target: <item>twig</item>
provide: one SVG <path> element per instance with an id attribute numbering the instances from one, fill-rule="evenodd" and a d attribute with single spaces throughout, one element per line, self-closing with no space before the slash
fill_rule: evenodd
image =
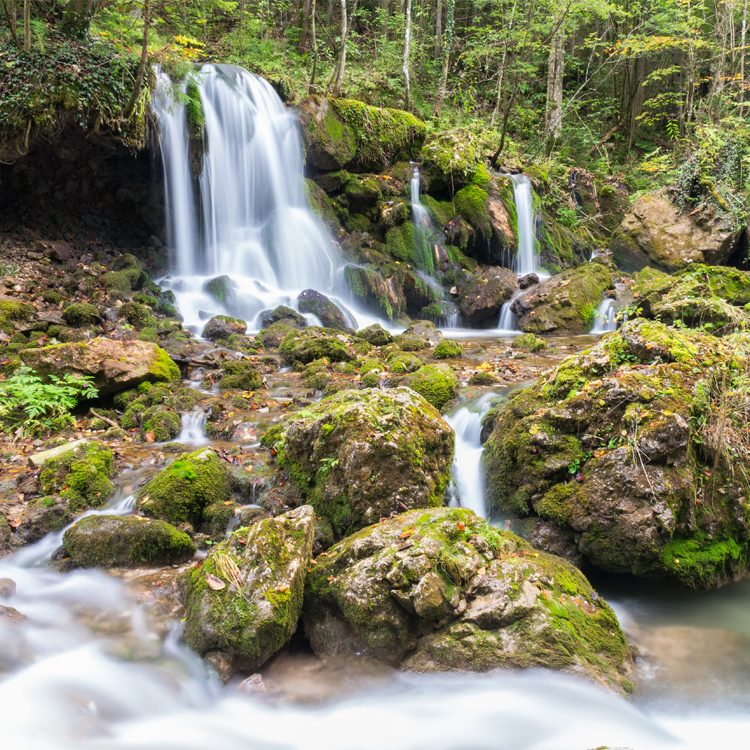
<path id="1" fill-rule="evenodd" d="M 106 417 L 95 412 L 93 408 L 90 408 L 89 412 L 95 417 L 103 421 L 108 424 L 113 428 L 120 429 L 120 425 L 119 425 L 114 421 Z"/>

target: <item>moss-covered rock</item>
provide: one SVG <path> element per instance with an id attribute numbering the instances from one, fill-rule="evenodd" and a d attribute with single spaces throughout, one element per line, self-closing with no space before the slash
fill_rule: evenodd
<path id="1" fill-rule="evenodd" d="M 393 374 L 400 375 L 413 373 L 420 369 L 423 365 L 422 361 L 414 355 L 397 350 L 388 354 L 387 361 L 388 369 Z"/>
<path id="2" fill-rule="evenodd" d="M 138 509 L 150 516 L 156 517 L 174 523 L 190 522 L 194 528 L 198 528 L 203 518 L 203 509 L 209 505 L 229 500 L 231 489 L 231 479 L 227 464 L 221 461 L 215 452 L 208 447 L 179 458 L 141 489 L 138 495 Z"/>
<path id="3" fill-rule="evenodd" d="M 442 411 L 446 405 L 458 396 L 459 388 L 459 380 L 448 364 L 428 365 L 421 368 L 405 381 L 406 385 L 421 395 L 438 410 Z"/>
<path id="4" fill-rule="evenodd" d="M 748 333 L 720 338 L 638 319 L 605 336 L 594 348 L 569 358 L 533 386 L 516 393 L 498 412 L 483 455 L 490 506 L 510 517 L 537 515 L 574 534 L 579 552 L 604 570 L 650 577 L 668 577 L 694 588 L 708 588 L 742 576 L 750 560 L 750 515 L 746 475 L 750 464 L 750 450 L 745 445 L 743 418 L 736 415 L 743 391 L 737 389 L 750 353 Z M 721 417 L 720 403 L 732 416 Z"/>
<path id="5" fill-rule="evenodd" d="M 50 533 L 63 530 L 74 519 L 74 513 L 70 500 L 56 495 L 35 498 L 31 499 L 25 509 L 20 526 L 15 530 L 15 541 L 28 544 L 38 541 Z M 5 517 L 0 515 L 0 525 Z"/>
<path id="6" fill-rule="evenodd" d="M 307 364 L 315 360 L 326 358 L 333 362 L 347 362 L 357 355 L 366 354 L 372 347 L 363 339 L 335 330 L 312 326 L 301 331 L 293 330 L 286 335 L 279 346 L 279 353 L 290 363 L 297 361 Z"/>
<path id="7" fill-rule="evenodd" d="M 340 170 L 354 160 L 357 150 L 357 141 L 354 129 L 347 125 L 332 106 L 331 100 L 320 97 L 312 97 L 301 101 L 297 111 L 300 122 L 300 129 L 305 149 L 305 155 L 308 162 L 316 168 L 328 171 Z"/>
<path id="8" fill-rule="evenodd" d="M 102 506 L 114 489 L 111 480 L 115 470 L 113 453 L 107 446 L 94 443 L 85 443 L 58 457 L 45 462 L 40 473 L 40 488 L 43 495 L 58 495 L 69 504 L 70 512 Z"/>
<path id="9" fill-rule="evenodd" d="M 472 325 L 477 325 L 491 318 L 497 319 L 504 303 L 510 300 L 518 289 L 518 281 L 516 276 L 506 268 L 481 267 L 470 273 L 461 273 L 456 280 L 456 285 L 459 298 L 459 308 L 466 321 Z"/>
<path id="10" fill-rule="evenodd" d="M 254 390 L 260 388 L 263 380 L 262 376 L 249 360 L 239 360 L 234 362 L 225 362 L 222 369 L 222 376 L 219 382 L 219 388 L 223 390 L 228 389 Z"/>
<path id="11" fill-rule="evenodd" d="M 513 534 L 492 527 L 468 509 L 446 508 L 412 511 L 367 528 L 331 547 L 307 576 L 303 617 L 306 633 L 317 655 L 371 656 L 392 667 L 418 672 L 457 671 L 483 672 L 499 668 L 544 667 L 582 675 L 619 692 L 631 692 L 632 655 L 613 611 L 596 593 L 580 572 L 560 558 L 533 551 L 530 545 Z"/>
<path id="12" fill-rule="evenodd" d="M 63 311 L 63 317 L 68 324 L 74 327 L 85 327 L 90 325 L 99 319 L 99 312 L 95 306 L 87 303 L 75 303 L 67 306 Z"/>
<path id="13" fill-rule="evenodd" d="M 233 287 L 233 283 L 229 276 L 223 275 L 205 282 L 204 291 L 213 297 L 218 303 L 223 305 L 226 301 Z"/>
<path id="14" fill-rule="evenodd" d="M 138 268 L 126 268 L 121 270 L 105 273 L 102 278 L 104 285 L 109 289 L 122 292 L 128 292 L 141 289 L 148 279 L 146 273 L 142 270 Z"/>
<path id="15" fill-rule="evenodd" d="M 260 323 L 263 328 L 267 328 L 277 322 L 282 322 L 287 325 L 294 328 L 302 329 L 306 327 L 307 323 L 304 317 L 296 311 L 286 306 L 278 306 L 272 310 L 266 310 L 260 313 Z"/>
<path id="16" fill-rule="evenodd" d="M 295 330 L 299 330 L 299 327 L 290 325 L 286 320 L 280 320 L 259 331 L 258 336 L 264 347 L 269 348 L 278 348 L 287 335 Z"/>
<path id="17" fill-rule="evenodd" d="M 320 320 L 323 327 L 336 330 L 342 330 L 346 331 L 350 330 L 346 317 L 339 307 L 324 295 L 313 289 L 307 289 L 300 293 L 298 297 L 298 303 L 300 312 L 314 314 Z"/>
<path id="18" fill-rule="evenodd" d="M 316 525 L 315 513 L 311 507 L 303 506 L 276 518 L 268 518 L 236 532 L 229 539 L 213 548 L 203 564 L 189 572 L 186 599 L 185 642 L 203 656 L 219 652 L 229 659 L 233 668 L 253 671 L 289 641 L 295 630 L 302 610 L 305 577 L 310 561 Z"/>
<path id="19" fill-rule="evenodd" d="M 532 333 L 525 333 L 514 337 L 511 346 L 511 348 L 534 352 L 546 349 L 547 345 L 545 341 Z"/>
<path id="20" fill-rule="evenodd" d="M 234 318 L 227 316 L 219 315 L 211 318 L 206 325 L 202 333 L 203 337 L 213 341 L 220 339 L 227 340 L 234 335 L 244 335 L 247 329 L 247 323 L 243 320 Z"/>
<path id="21" fill-rule="evenodd" d="M 180 434 L 182 427 L 181 419 L 179 415 L 168 409 L 160 406 L 154 406 L 144 411 L 140 419 L 142 430 L 145 435 L 152 435 L 154 442 L 167 442 L 174 439 Z"/>
<path id="22" fill-rule="evenodd" d="M 344 391 L 300 412 L 267 432 L 262 439 L 263 444 L 276 449 L 278 462 L 296 482 L 304 499 L 331 522 L 338 536 L 349 533 L 402 507 L 427 507 L 441 505 L 449 478 L 454 444 L 454 433 L 435 409 L 416 393 L 405 387 L 389 390 Z"/>
<path id="23" fill-rule="evenodd" d="M 393 342 L 393 336 L 386 330 L 376 323 L 361 330 L 356 335 L 374 346 L 383 346 Z"/>
<path id="24" fill-rule="evenodd" d="M 522 331 L 530 333 L 561 333 L 578 334 L 588 332 L 591 328 L 604 291 L 614 287 L 610 271 L 603 263 L 591 262 L 554 276 L 533 289 L 531 294 L 527 293 L 519 297 L 513 302 L 512 309 L 517 318 L 516 325 Z"/>
<path id="25" fill-rule="evenodd" d="M 162 521 L 118 516 L 96 515 L 83 518 L 64 533 L 63 542 L 66 551 L 76 566 L 84 568 L 97 567 L 130 567 L 171 565 L 189 560 L 197 549 L 187 534 Z"/>
<path id="26" fill-rule="evenodd" d="M 457 341 L 449 339 L 445 339 L 436 346 L 433 352 L 433 357 L 436 359 L 441 359 L 460 358 L 463 354 L 463 350 L 461 346 Z"/>
<path id="27" fill-rule="evenodd" d="M 134 301 L 124 303 L 118 310 L 117 315 L 118 319 L 124 320 L 135 328 L 139 330 L 146 326 L 150 319 L 150 313 L 147 307 Z"/>

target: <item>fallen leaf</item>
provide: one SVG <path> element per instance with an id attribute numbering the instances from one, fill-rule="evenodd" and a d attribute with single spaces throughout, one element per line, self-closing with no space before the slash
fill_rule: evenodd
<path id="1" fill-rule="evenodd" d="M 207 583 L 211 589 L 216 591 L 224 589 L 226 585 L 220 578 L 212 574 L 207 574 Z"/>
<path id="2" fill-rule="evenodd" d="M 145 434 L 145 438 L 147 442 L 151 443 L 155 442 L 155 436 L 154 431 L 150 431 L 146 433 Z"/>

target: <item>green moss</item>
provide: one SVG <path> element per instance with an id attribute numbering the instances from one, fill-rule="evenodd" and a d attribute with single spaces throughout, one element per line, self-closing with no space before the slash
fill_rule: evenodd
<path id="1" fill-rule="evenodd" d="M 127 292 L 140 289 L 147 282 L 147 274 L 138 268 L 124 268 L 126 269 L 106 273 L 102 278 L 105 286 L 109 289 L 123 292 Z"/>
<path id="2" fill-rule="evenodd" d="M 491 234 L 491 227 L 487 208 L 488 194 L 483 190 L 475 185 L 470 185 L 456 192 L 454 198 L 454 202 L 458 213 L 473 227 L 482 234 L 485 238 L 489 238 Z"/>
<path id="3" fill-rule="evenodd" d="M 225 362 L 222 369 L 223 375 L 219 382 L 219 388 L 223 390 L 228 389 L 255 390 L 262 386 L 262 377 L 249 361 L 245 360 L 239 360 L 235 362 Z"/>
<path id="4" fill-rule="evenodd" d="M 396 374 L 406 374 L 413 373 L 420 369 L 423 365 L 422 361 L 417 357 L 411 354 L 407 354 L 398 350 L 391 353 L 386 360 L 391 373 Z"/>
<path id="5" fill-rule="evenodd" d="M 45 290 L 41 295 L 42 299 L 49 304 L 57 305 L 64 300 L 61 294 L 52 290 Z"/>
<path id="6" fill-rule="evenodd" d="M 409 387 L 419 393 L 438 410 L 442 411 L 447 404 L 458 396 L 459 380 L 448 365 L 426 365 L 412 375 L 408 381 Z"/>
<path id="7" fill-rule="evenodd" d="M 367 353 L 371 347 L 366 341 L 334 330 L 311 326 L 302 331 L 292 330 L 284 337 L 279 346 L 279 353 L 291 363 L 297 360 L 305 364 L 325 358 L 333 362 L 350 361 L 356 353 Z"/>
<path id="8" fill-rule="evenodd" d="M 546 342 L 542 339 L 531 333 L 524 334 L 520 334 L 513 339 L 512 348 L 526 350 L 536 352 L 547 348 Z"/>
<path id="9" fill-rule="evenodd" d="M 155 442 L 166 442 L 175 438 L 181 431 L 181 420 L 179 415 L 162 407 L 155 406 L 145 410 L 140 418 L 143 433 L 153 433 Z M 123 429 L 127 429 L 124 424 Z"/>
<path id="10" fill-rule="evenodd" d="M 158 343 L 158 330 L 154 327 L 144 327 L 137 336 L 137 340 L 142 341 L 153 343 Z"/>
<path id="11" fill-rule="evenodd" d="M 463 354 L 463 349 L 456 341 L 449 339 L 445 339 L 436 346 L 433 352 L 433 357 L 437 359 L 460 358 Z"/>
<path id="12" fill-rule="evenodd" d="M 119 319 L 124 319 L 136 329 L 140 329 L 148 324 L 150 313 L 146 307 L 136 302 L 125 302 L 119 309 L 117 314 Z"/>
<path id="13" fill-rule="evenodd" d="M 688 587 L 697 589 L 708 588 L 735 578 L 740 570 L 744 570 L 750 561 L 750 554 L 747 544 L 740 545 L 734 538 L 709 539 L 702 533 L 692 538 L 674 538 L 664 548 L 661 555 L 661 561 L 667 573 Z"/>
<path id="14" fill-rule="evenodd" d="M 69 325 L 76 327 L 84 327 L 92 324 L 99 319 L 99 312 L 95 306 L 87 303 L 74 303 L 66 307 L 63 311 L 63 317 Z"/>
<path id="15" fill-rule="evenodd" d="M 148 373 L 158 381 L 167 382 L 175 382 L 179 381 L 181 377 L 180 370 L 167 353 L 167 352 L 155 345 L 154 350 L 154 355 L 149 364 Z"/>

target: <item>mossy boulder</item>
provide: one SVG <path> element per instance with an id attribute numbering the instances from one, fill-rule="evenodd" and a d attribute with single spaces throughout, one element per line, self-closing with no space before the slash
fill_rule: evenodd
<path id="1" fill-rule="evenodd" d="M 31 499 L 25 509 L 20 526 L 15 530 L 15 541 L 28 544 L 38 541 L 51 532 L 61 531 L 73 520 L 74 511 L 71 507 L 71 501 L 58 495 L 50 495 Z M 4 520 L 4 516 L 0 516 L 0 523 Z M 79 503 L 73 503 L 74 506 L 80 507 Z"/>
<path id="2" fill-rule="evenodd" d="M 436 410 L 418 394 L 406 387 L 387 390 L 343 391 L 294 415 L 265 433 L 261 443 L 276 450 L 278 463 L 296 482 L 303 498 L 315 508 L 317 513 L 330 521 L 339 537 L 400 509 L 441 506 L 449 479 L 454 445 L 454 433 Z"/>
<path id="3" fill-rule="evenodd" d="M 246 333 L 247 327 L 247 323 L 243 320 L 230 317 L 229 316 L 219 315 L 211 318 L 206 325 L 202 333 L 203 337 L 213 341 L 220 339 L 227 340 L 234 335 L 242 336 Z"/>
<path id="4" fill-rule="evenodd" d="M 137 508 L 147 515 L 174 523 L 190 522 L 195 529 L 199 527 L 203 519 L 203 511 L 207 506 L 229 500 L 232 484 L 228 465 L 223 462 L 214 451 L 208 448 L 204 448 L 177 459 L 141 489 L 138 494 Z"/>
<path id="5" fill-rule="evenodd" d="M 102 277 L 103 284 L 109 289 L 114 291 L 125 292 L 136 291 L 142 288 L 148 280 L 147 274 L 142 270 L 136 267 L 132 267 L 106 273 Z"/>
<path id="6" fill-rule="evenodd" d="M 437 365 L 426 365 L 421 368 L 405 381 L 406 385 L 421 395 L 433 406 L 441 412 L 449 402 L 457 398 L 459 391 L 459 380 L 447 363 Z"/>
<path id="7" fill-rule="evenodd" d="M 95 443 L 84 443 L 58 457 L 45 462 L 42 467 L 39 480 L 41 493 L 46 496 L 57 495 L 69 503 L 68 508 L 71 512 L 102 506 L 114 489 L 111 480 L 115 470 L 114 457 L 110 447 Z"/>
<path id="8" fill-rule="evenodd" d="M 266 310 L 260 313 L 260 323 L 263 328 L 267 328 L 275 323 L 282 322 L 287 325 L 294 328 L 302 329 L 306 327 L 307 323 L 304 317 L 296 311 L 286 306 L 278 306 L 272 310 Z"/>
<path id="9" fill-rule="evenodd" d="M 404 312 L 407 306 L 404 284 L 405 275 L 398 266 L 394 269 L 388 265 L 379 270 L 372 268 L 355 265 L 345 265 L 344 270 L 344 277 L 348 286 L 355 298 L 378 314 L 392 320 Z"/>
<path id="10" fill-rule="evenodd" d="M 639 198 L 614 234 L 610 242 L 610 248 L 615 259 L 629 270 L 638 270 L 646 266 L 652 266 L 670 272 L 679 270 L 692 263 L 720 264 L 726 262 L 737 248 L 743 230 L 734 229 L 720 211 L 717 216 L 706 216 L 702 211 L 697 216 L 681 211 L 665 196 L 659 193 L 650 193 Z"/>
<path id="11" fill-rule="evenodd" d="M 403 333 L 394 337 L 394 342 L 404 351 L 419 351 L 438 344 L 443 338 L 442 334 L 431 321 L 421 320 L 416 320 L 411 322 Z"/>
<path id="12" fill-rule="evenodd" d="M 435 132 L 423 146 L 421 170 L 431 192 L 451 191 L 470 183 L 482 159 L 481 149 L 474 134 L 470 131 L 462 128 L 456 128 L 451 130 L 440 130 Z"/>
<path id="13" fill-rule="evenodd" d="M 750 516 L 747 477 L 750 461 L 739 403 L 744 397 L 740 382 L 750 357 L 750 334 L 741 334 L 720 338 L 637 319 L 603 338 L 594 348 L 569 358 L 529 388 L 516 393 L 499 408 L 483 456 L 489 508 L 510 518 L 536 515 L 575 535 L 578 552 L 606 571 L 672 579 L 692 588 L 709 588 L 743 576 L 750 560 Z"/>
<path id="14" fill-rule="evenodd" d="M 315 511 L 309 506 L 303 506 L 275 518 L 268 518 L 236 532 L 227 540 L 213 548 L 202 565 L 189 571 L 186 598 L 185 642 L 201 655 L 221 654 L 230 661 L 232 669 L 255 670 L 290 640 L 296 628 L 302 609 L 305 579 L 311 557 L 316 525 Z"/>
<path id="15" fill-rule="evenodd" d="M 591 328 L 604 291 L 614 287 L 611 272 L 603 263 L 591 262 L 558 274 L 516 299 L 512 305 L 512 311 L 516 317 L 516 325 L 521 331 L 529 333 L 555 333 L 578 334 L 588 332 Z"/>
<path id="16" fill-rule="evenodd" d="M 207 281 L 204 285 L 204 291 L 214 298 L 220 304 L 224 305 L 233 287 L 233 282 L 229 276 L 223 275 Z"/>
<path id="17" fill-rule="evenodd" d="M 151 317 L 150 312 L 147 307 L 134 301 L 124 303 L 118 310 L 117 315 L 118 319 L 124 320 L 135 328 L 139 330 L 147 326 Z"/>
<path id="18" fill-rule="evenodd" d="M 188 535 L 163 521 L 119 516 L 96 515 L 83 518 L 64 533 L 63 542 L 66 551 L 75 565 L 82 568 L 99 567 L 121 567 L 160 566 L 185 562 L 194 555 L 196 548 Z"/>
<path id="19" fill-rule="evenodd" d="M 509 269 L 494 267 L 481 267 L 470 273 L 463 273 L 457 278 L 456 286 L 459 297 L 459 308 L 465 320 L 472 325 L 478 325 L 485 321 L 498 319 L 503 304 L 511 299 L 518 288 L 518 279 Z"/>
<path id="20" fill-rule="evenodd" d="M 433 357 L 436 359 L 445 359 L 458 358 L 463 355 L 463 349 L 459 343 L 450 339 L 445 339 L 436 346 L 433 352 Z"/>
<path id="21" fill-rule="evenodd" d="M 267 348 L 278 348 L 287 335 L 295 330 L 299 330 L 300 327 L 291 325 L 287 320 L 280 320 L 259 331 L 258 336 L 263 346 Z"/>
<path id="22" fill-rule="evenodd" d="M 392 667 L 415 672 L 462 671 L 484 672 L 500 668 L 542 667 L 578 674 L 623 694 L 631 691 L 632 656 L 615 614 L 578 570 L 562 559 L 533 551 L 531 546 L 512 533 L 492 527 L 468 509 L 444 508 L 408 512 L 364 529 L 331 547 L 307 576 L 303 622 L 313 650 L 319 655 L 373 657 Z"/>
<path id="23" fill-rule="evenodd" d="M 357 141 L 354 129 L 347 125 L 332 106 L 331 100 L 320 97 L 311 97 L 300 102 L 297 112 L 300 123 L 300 130 L 305 149 L 306 160 L 315 168 L 327 171 L 339 171 L 355 159 L 357 148 Z"/>
<path id="24" fill-rule="evenodd" d="M 151 436 L 155 442 L 167 442 L 174 439 L 180 434 L 182 427 L 181 419 L 179 415 L 165 407 L 155 406 L 144 411 L 140 419 L 142 430 L 146 436 Z"/>
<path id="25" fill-rule="evenodd" d="M 386 330 L 376 323 L 361 330 L 356 335 L 374 346 L 383 346 L 393 342 L 393 336 Z"/>
<path id="26" fill-rule="evenodd" d="M 547 348 L 547 345 L 545 341 L 532 333 L 526 333 L 515 336 L 510 347 L 521 350 L 536 352 Z"/>
<path id="27" fill-rule="evenodd" d="M 399 375 L 414 373 L 422 367 L 423 363 L 419 358 L 412 354 L 397 350 L 388 354 L 387 361 L 388 369 L 392 374 Z"/>
<path id="28" fill-rule="evenodd" d="M 298 297 L 298 304 L 300 312 L 314 314 L 320 320 L 323 327 L 331 329 L 347 331 L 351 330 L 349 326 L 345 315 L 340 308 L 324 295 L 313 289 L 307 289 L 300 293 Z"/>
<path id="29" fill-rule="evenodd" d="M 92 377 L 100 396 L 131 388 L 145 382 L 174 382 L 180 380 L 180 371 L 166 352 L 153 343 L 140 341 L 125 342 L 104 338 L 96 338 L 82 342 L 55 345 L 25 350 L 19 354 L 24 363 L 43 375 L 60 375 L 68 373 Z"/>
<path id="30" fill-rule="evenodd" d="M 263 377 L 249 360 L 239 360 L 234 362 L 225 362 L 222 369 L 222 376 L 219 382 L 219 388 L 223 390 L 228 389 L 254 390 L 262 387 Z"/>
<path id="31" fill-rule="evenodd" d="M 67 306 L 63 311 L 63 317 L 70 326 L 77 327 L 85 327 L 91 325 L 99 319 L 99 312 L 95 306 L 87 303 L 74 303 Z"/>
<path id="32" fill-rule="evenodd" d="M 364 339 L 336 330 L 312 326 L 301 331 L 291 330 L 284 338 L 279 346 L 279 353 L 289 362 L 299 361 L 306 364 L 319 359 L 326 358 L 333 362 L 347 362 L 351 360 L 357 355 L 364 355 L 372 348 Z"/>
<path id="33" fill-rule="evenodd" d="M 733 268 L 693 264 L 672 276 L 650 267 L 645 268 L 635 276 L 632 288 L 636 294 L 635 303 L 644 317 L 656 319 L 668 324 L 678 323 L 690 327 L 701 327 L 716 333 L 730 332 L 736 328 L 747 328 L 750 323 L 750 312 L 747 308 L 750 303 L 750 274 Z"/>

